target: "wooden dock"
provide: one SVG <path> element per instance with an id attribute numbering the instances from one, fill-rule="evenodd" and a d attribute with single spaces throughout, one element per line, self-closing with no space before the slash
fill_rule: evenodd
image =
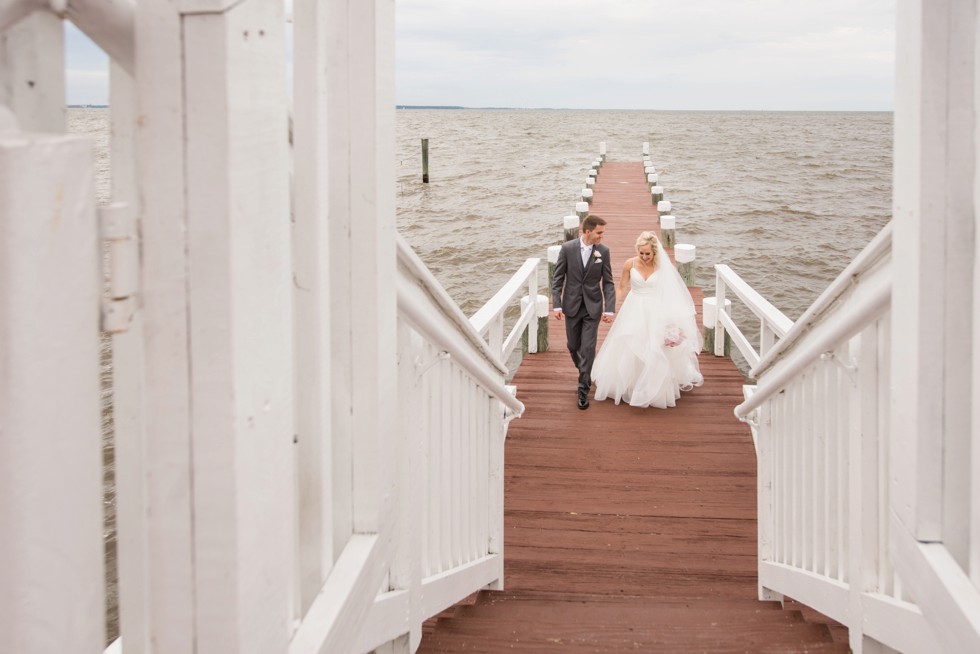
<path id="1" fill-rule="evenodd" d="M 742 399 L 743 378 L 731 360 L 704 353 L 699 357 L 705 385 L 683 395 L 674 409 L 642 409 L 593 400 L 586 412 L 576 408 L 576 373 L 565 346 L 564 325 L 551 318 L 549 352 L 526 356 L 514 380 L 527 411 L 511 424 L 506 447 L 505 512 L 505 592 L 482 592 L 442 616 L 426 630 L 420 652 L 599 652 L 620 650 L 670 652 L 848 652 L 846 631 L 814 615 L 757 600 L 756 464 L 750 429 L 733 416 L 733 409 Z M 640 163 L 605 162 L 596 183 L 592 212 L 608 220 L 604 243 L 610 247 L 617 279 L 625 259 L 633 255 L 634 238 L 643 230 L 659 230 L 659 222 Z M 691 288 L 700 320 L 701 288 Z M 699 269 L 701 279 L 712 273 Z"/>

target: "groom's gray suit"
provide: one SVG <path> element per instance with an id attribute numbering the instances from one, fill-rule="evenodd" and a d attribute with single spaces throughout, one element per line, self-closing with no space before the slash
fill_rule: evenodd
<path id="1" fill-rule="evenodd" d="M 578 389 L 580 398 L 587 395 L 591 386 L 591 372 L 596 350 L 598 327 L 603 313 L 615 313 L 615 291 L 609 249 L 600 243 L 592 246 L 584 266 L 582 261 L 581 238 L 575 238 L 563 244 L 560 249 L 555 269 L 552 290 L 553 307 L 561 310 L 565 317 L 567 343 L 573 362 L 579 371 Z"/>

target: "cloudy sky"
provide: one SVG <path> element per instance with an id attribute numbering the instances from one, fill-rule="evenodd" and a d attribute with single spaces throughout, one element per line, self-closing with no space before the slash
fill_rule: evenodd
<path id="1" fill-rule="evenodd" d="M 895 0 L 396 0 L 397 40 L 397 103 L 412 105 L 438 105 L 626 109 L 889 110 L 893 109 Z M 105 103 L 104 59 L 69 29 L 69 103 Z"/>

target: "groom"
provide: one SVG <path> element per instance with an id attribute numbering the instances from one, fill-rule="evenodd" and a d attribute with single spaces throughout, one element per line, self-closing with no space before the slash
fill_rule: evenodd
<path id="1" fill-rule="evenodd" d="M 567 345 L 573 362 L 579 371 L 578 388 L 578 408 L 583 410 L 589 407 L 588 394 L 592 384 L 591 371 L 595 356 L 599 321 L 611 322 L 615 308 L 615 285 L 613 279 L 609 249 L 601 244 L 606 221 L 595 215 L 588 215 L 581 224 L 581 238 L 569 240 L 561 246 L 554 273 L 552 296 L 556 319 L 565 321 L 566 327 Z"/>

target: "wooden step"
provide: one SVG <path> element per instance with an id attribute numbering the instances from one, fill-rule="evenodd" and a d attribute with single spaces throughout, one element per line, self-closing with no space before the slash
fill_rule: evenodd
<path id="1" fill-rule="evenodd" d="M 638 651 L 712 652 L 847 651 L 846 645 L 830 642 L 826 627 L 797 621 L 786 621 L 778 617 L 764 623 L 746 620 L 711 622 L 689 614 L 690 620 L 677 615 L 674 621 L 631 624 L 625 621 L 606 621 L 582 618 L 570 620 L 513 619 L 503 625 L 498 619 L 467 616 L 440 620 L 431 636 L 419 651 L 484 651 L 489 652 L 513 650 L 525 652 L 548 651 L 615 651 L 632 649 Z M 767 612 L 771 616 L 780 616 L 781 612 Z"/>

